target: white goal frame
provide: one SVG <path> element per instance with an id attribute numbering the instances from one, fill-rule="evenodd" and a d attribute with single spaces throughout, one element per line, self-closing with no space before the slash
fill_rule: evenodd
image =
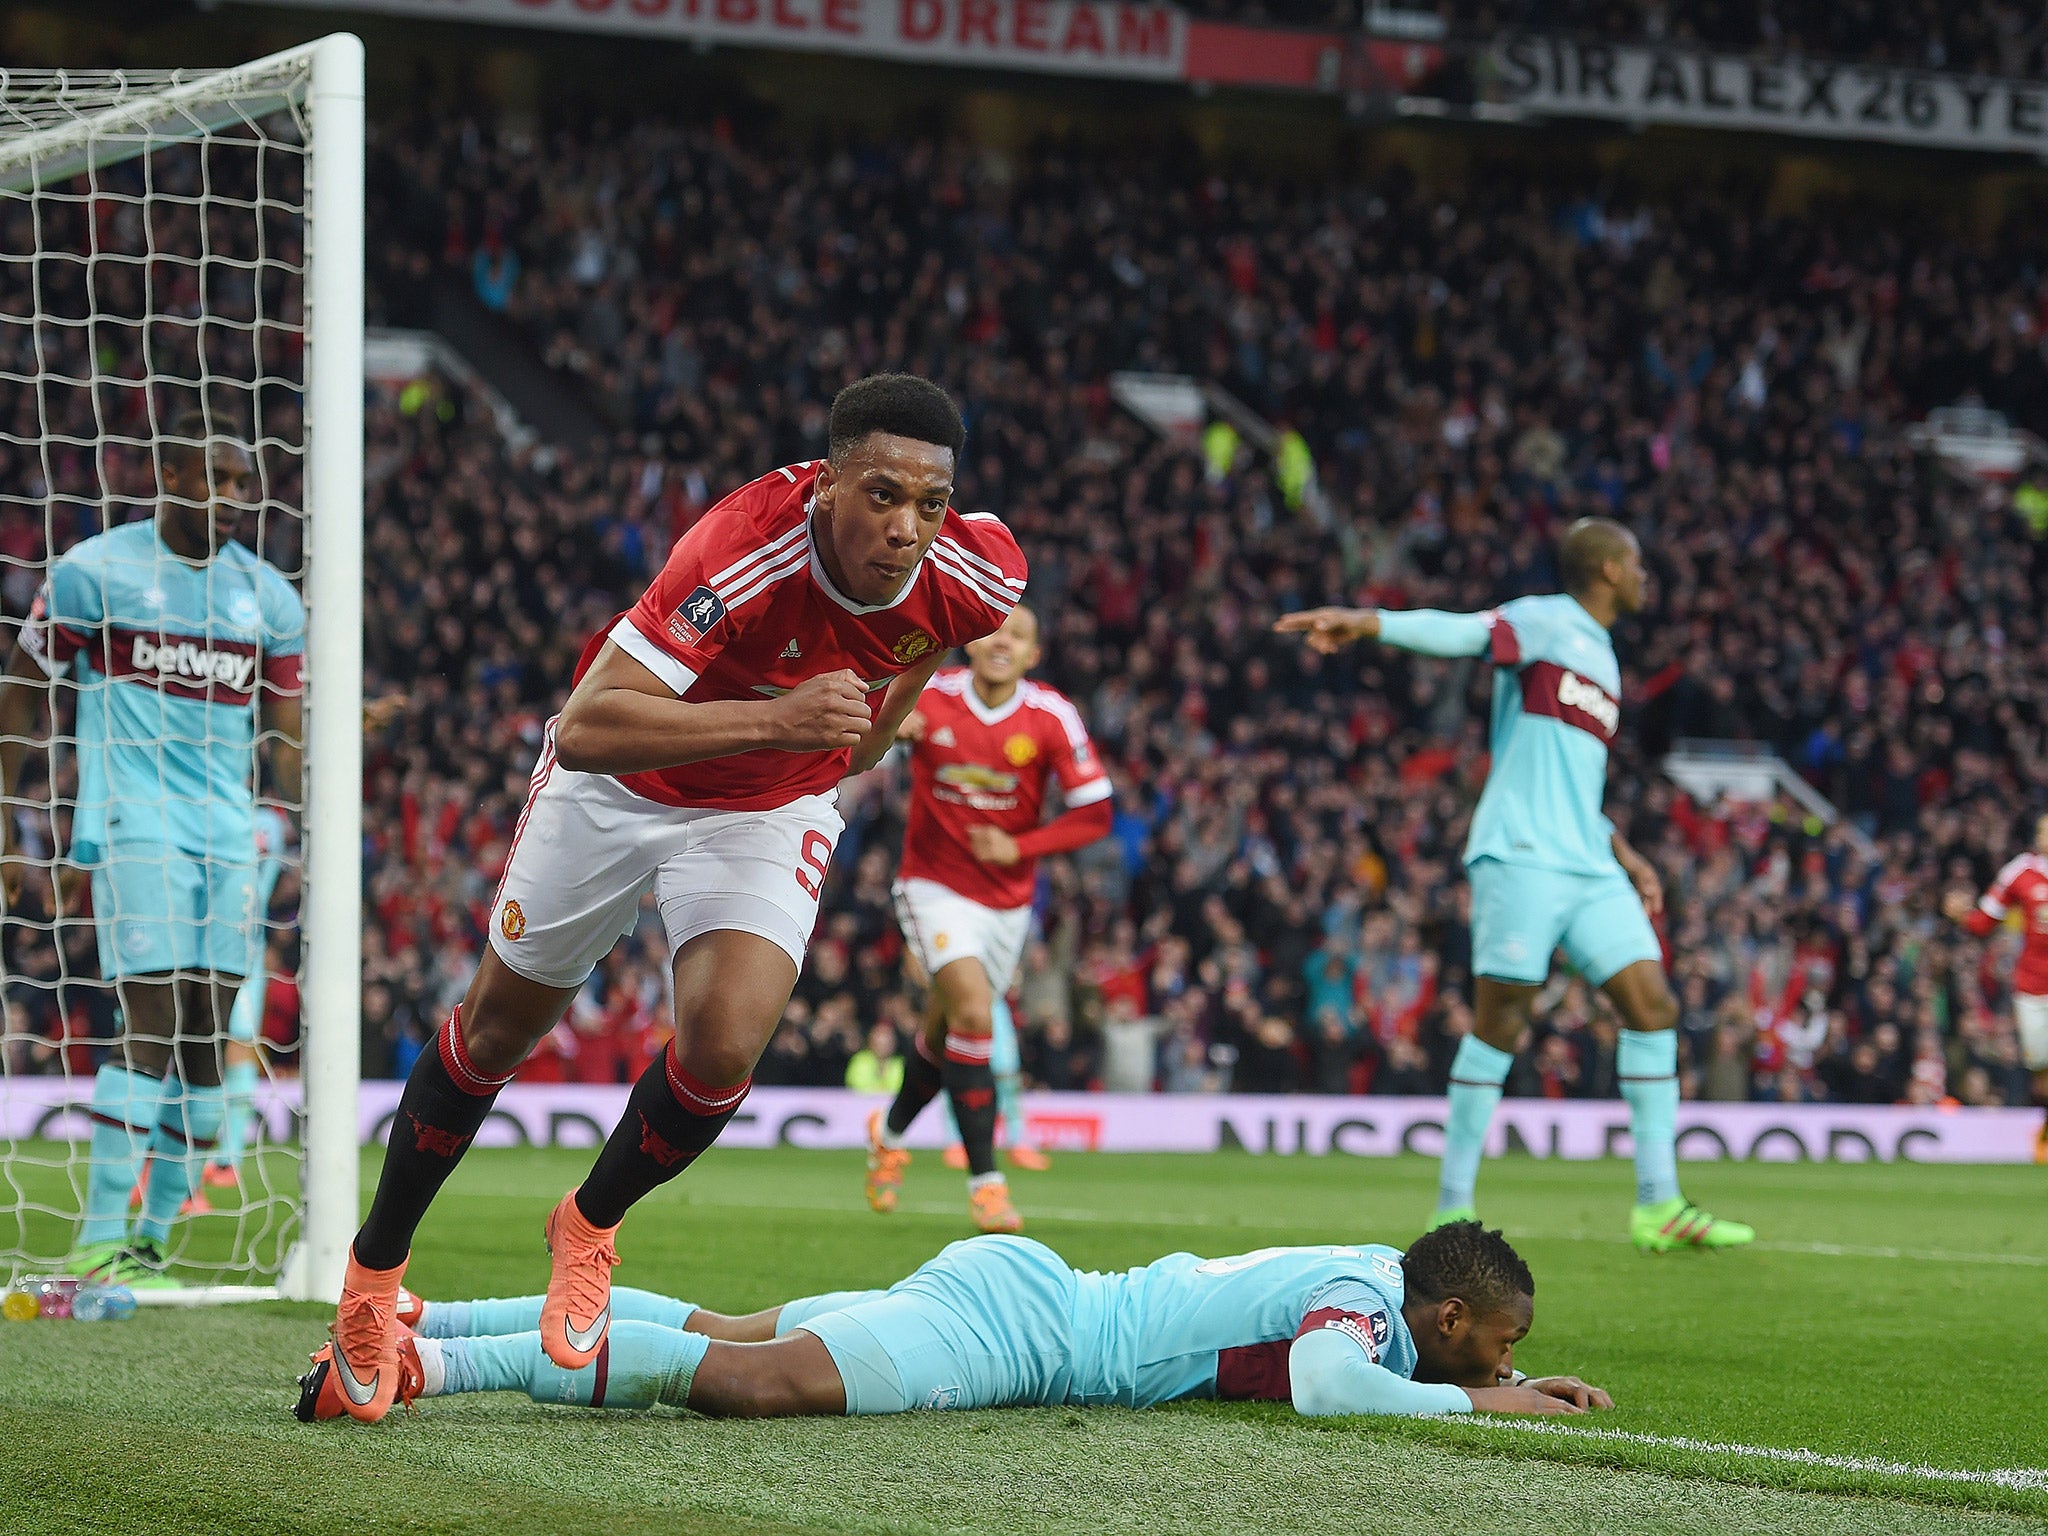
<path id="1" fill-rule="evenodd" d="M 18 188 L 53 182 L 262 114 L 288 101 L 276 77 L 295 66 L 309 64 L 305 227 L 305 422 L 304 515 L 307 521 L 304 872 L 300 930 L 304 937 L 302 1226 L 276 1286 L 202 1286 L 140 1299 L 184 1303 L 274 1298 L 335 1302 L 359 1213 L 358 1103 L 361 1025 L 360 965 L 361 901 L 364 181 L 364 49 L 356 36 L 342 33 L 237 67 L 209 72 L 75 116 L 54 98 L 51 125 L 0 142 L 0 185 Z"/>

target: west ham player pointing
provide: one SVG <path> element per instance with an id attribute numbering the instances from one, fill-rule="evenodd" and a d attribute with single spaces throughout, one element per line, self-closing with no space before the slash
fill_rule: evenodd
<path id="1" fill-rule="evenodd" d="M 162 1244 L 221 1128 L 224 1105 L 222 1044 L 233 1001 L 259 950 L 256 755 L 260 735 L 278 788 L 289 801 L 299 798 L 303 605 L 284 576 L 233 538 L 250 501 L 253 464 L 243 446 L 210 436 L 203 416 L 191 411 L 174 420 L 158 453 L 162 497 L 155 516 L 84 540 L 51 564 L 0 688 L 0 791 L 13 795 L 39 708 L 54 686 L 76 688 L 79 785 L 69 857 L 89 873 L 102 976 L 116 985 L 125 1037 L 93 1081 L 91 1166 L 73 1270 L 138 1285 L 164 1286 Z M 127 1203 L 145 1154 L 155 1159 L 140 1222 L 128 1232 Z M 21 865 L 5 870 L 7 896 L 18 896 Z M 15 824 L 5 817 L 6 851 L 15 853 Z"/>
<path id="2" fill-rule="evenodd" d="M 2034 1103 L 2048 1109 L 2048 814 L 2036 823 L 2034 849 L 2009 860 L 1979 901 L 1973 904 L 1967 894 L 1956 890 L 1943 899 L 1944 914 L 1980 937 L 1990 935 L 2014 907 L 2024 916 L 2024 941 L 2013 979 L 2014 1009 L 2023 1059 L 2031 1074 Z M 2048 1164 L 2048 1115 L 2044 1117 L 2035 1142 L 2035 1162 Z"/>
<path id="3" fill-rule="evenodd" d="M 1181 1252 L 1142 1267 L 1105 1274 L 1074 1270 L 1047 1247 L 1015 1235 L 956 1242 L 889 1291 L 842 1292 L 800 1299 L 747 1317 L 725 1317 L 664 1296 L 621 1289 L 607 1364 L 569 1373 L 548 1362 L 535 1340 L 542 1297 L 424 1304 L 405 1347 L 406 1398 L 511 1389 L 541 1402 L 634 1409 L 665 1405 L 724 1415 L 866 1414 L 1039 1405 L 1143 1407 L 1195 1398 L 1288 1401 L 1303 1415 L 1464 1413 L 1573 1414 L 1613 1406 L 1608 1394 L 1570 1376 L 1528 1381 L 1513 1370 L 1514 1348 L 1532 1326 L 1534 1279 L 1502 1234 L 1463 1222 L 1427 1233 L 1404 1253 L 1381 1245 L 1278 1247 L 1212 1260 Z M 323 1392 L 332 1371 L 318 1357 L 303 1379 L 298 1415 L 307 1421 L 338 1414 Z"/>
<path id="4" fill-rule="evenodd" d="M 414 1068 L 401 1100 L 376 1197 L 347 1269 L 326 1382 L 353 1418 L 377 1420 L 398 1388 L 396 1298 L 413 1231 L 519 1062 L 558 1019 L 596 964 L 634 924 L 642 894 L 654 890 L 673 954 L 676 1038 L 633 1088 L 627 1108 L 584 1183 L 562 1199 L 546 1225 L 554 1263 L 540 1328 L 549 1357 L 568 1369 L 593 1361 L 606 1336 L 615 1229 L 636 1199 L 679 1174 L 715 1140 L 738 1106 L 797 978 L 841 821 L 834 805 L 839 780 L 878 761 L 946 651 L 995 630 L 1014 607 L 1027 579 L 1018 546 L 996 518 L 956 514 L 948 504 L 964 428 L 949 398 L 926 380 L 886 374 L 844 389 L 830 411 L 828 460 L 779 468 L 728 496 L 679 542 L 643 599 L 587 647 L 574 689 L 548 734 L 492 917 L 490 945 L 462 1004 Z"/>
<path id="5" fill-rule="evenodd" d="M 1752 1242 L 1752 1228 L 1710 1216 L 1682 1198 L 1676 1169 L 1675 1122 L 1679 1098 L 1675 1027 L 1678 1013 L 1649 916 L 1663 906 L 1660 878 L 1602 814 L 1609 745 L 1619 729 L 1620 675 L 1609 632 L 1619 616 L 1641 608 L 1645 574 L 1636 538 L 1614 521 L 1588 517 L 1571 525 L 1560 548 L 1566 594 L 1520 598 L 1486 614 L 1324 609 L 1284 616 L 1276 626 L 1327 654 L 1361 638 L 1440 658 L 1489 656 L 1495 665 L 1489 776 L 1472 821 L 1465 857 L 1471 888 L 1475 1024 L 1453 1061 L 1436 1222 L 1469 1219 L 1485 1136 L 1533 1003 L 1558 948 L 1578 973 L 1604 991 L 1624 1019 L 1617 1065 L 1629 1108 L 1638 1188 L 1630 1235 L 1639 1249 L 1723 1248 Z"/>
<path id="6" fill-rule="evenodd" d="M 994 1160 L 996 1086 L 992 1071 L 993 1005 L 1008 991 L 1028 936 L 1036 862 L 1042 855 L 1081 848 L 1110 833 L 1110 782 L 1096 761 L 1079 713 L 1063 695 L 1024 677 L 1040 657 L 1036 616 L 1020 605 L 996 632 L 967 646 L 970 667 L 939 672 L 929 683 L 898 734 L 912 743 L 913 791 L 894 900 L 904 935 L 932 983 L 923 1037 L 907 1058 L 903 1085 L 888 1112 L 870 1118 L 869 1204 L 879 1212 L 895 1209 L 907 1154 L 900 1138 L 943 1085 L 948 1095 L 968 1162 L 971 1211 L 983 1232 L 1015 1232 L 1023 1226 Z M 1066 804 L 1064 814 L 1041 826 L 1043 808 L 1055 780 Z"/>

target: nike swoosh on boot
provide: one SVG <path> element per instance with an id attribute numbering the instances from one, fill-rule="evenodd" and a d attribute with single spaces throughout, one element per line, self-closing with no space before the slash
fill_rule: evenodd
<path id="1" fill-rule="evenodd" d="M 356 1376 L 343 1353 L 337 1348 L 334 1356 L 343 1391 L 354 1404 L 360 1407 L 369 1404 L 376 1394 L 381 1373 L 374 1373 L 367 1384 L 360 1381 Z"/>
<path id="2" fill-rule="evenodd" d="M 564 1317 L 564 1331 L 566 1339 L 572 1348 L 580 1353 L 587 1352 L 595 1348 L 606 1327 L 609 1315 L 608 1305 L 585 1328 L 579 1329 L 570 1324 L 568 1319 Z"/>

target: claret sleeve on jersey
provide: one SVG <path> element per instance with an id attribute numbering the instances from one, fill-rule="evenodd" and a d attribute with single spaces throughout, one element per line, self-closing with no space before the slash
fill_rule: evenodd
<path id="1" fill-rule="evenodd" d="M 20 644 L 50 678 L 62 676 L 78 653 L 91 647 L 105 624 L 104 595 L 98 572 L 76 553 L 55 561 L 36 595 L 20 634 Z"/>
<path id="2" fill-rule="evenodd" d="M 1512 666 L 1520 661 L 1521 649 L 1512 620 L 1503 612 L 1456 613 L 1434 610 L 1380 611 L 1380 642 L 1395 648 L 1437 657 L 1475 657 L 1489 654 L 1496 665 Z"/>
<path id="3" fill-rule="evenodd" d="M 1340 1281 L 1316 1293 L 1289 1352 L 1288 1365 L 1292 1402 L 1299 1413 L 1311 1416 L 1354 1414 L 1414 1415 L 1471 1412 L 1472 1400 L 1462 1389 L 1448 1384 L 1415 1382 L 1379 1363 L 1398 1324 L 1388 1299 L 1363 1281 Z"/>
<path id="4" fill-rule="evenodd" d="M 753 520 L 735 512 L 714 509 L 677 542 L 663 568 L 635 606 L 616 621 L 607 637 L 669 686 L 679 697 L 685 694 L 744 625 L 741 607 L 809 557 L 803 522 L 770 541 L 760 541 Z"/>
<path id="5" fill-rule="evenodd" d="M 265 563 L 261 568 L 260 594 L 263 613 L 263 689 L 270 698 L 297 696 L 303 692 L 303 661 L 305 646 L 305 610 L 299 594 L 279 571 Z"/>

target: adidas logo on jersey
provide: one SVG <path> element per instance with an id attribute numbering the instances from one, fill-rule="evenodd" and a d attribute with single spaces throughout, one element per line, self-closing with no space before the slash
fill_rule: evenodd
<path id="1" fill-rule="evenodd" d="M 930 741 L 933 746 L 938 747 L 950 748 L 956 746 L 956 739 L 949 726 L 941 725 L 931 736 Z"/>
<path id="2" fill-rule="evenodd" d="M 802 654 L 798 642 L 792 638 L 780 654 L 780 659 L 800 659 Z"/>
<path id="3" fill-rule="evenodd" d="M 258 663 L 254 653 L 237 653 L 183 641 L 159 644 L 141 635 L 133 637 L 131 664 L 139 672 L 153 672 L 167 678 L 188 679 L 222 685 L 239 692 L 249 692 L 253 686 Z"/>

